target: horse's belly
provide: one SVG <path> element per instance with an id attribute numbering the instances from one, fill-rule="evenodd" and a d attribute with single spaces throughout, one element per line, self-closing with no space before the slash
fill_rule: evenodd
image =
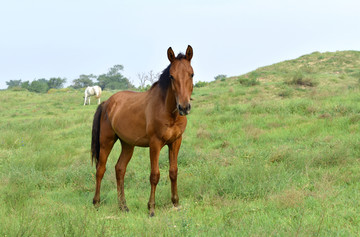
<path id="1" fill-rule="evenodd" d="M 149 145 L 149 138 L 146 136 L 140 136 L 142 135 L 137 136 L 136 134 L 132 134 L 130 137 L 129 134 L 121 134 L 120 132 L 120 135 L 118 135 L 120 139 L 128 144 L 135 146 L 146 147 L 150 146 Z"/>
<path id="2" fill-rule="evenodd" d="M 149 139 L 146 133 L 145 124 L 142 122 L 136 121 L 136 117 L 128 118 L 130 117 L 123 117 L 123 119 L 119 119 L 114 123 L 113 124 L 113 128 L 119 138 L 125 142 L 132 145 L 137 146 L 141 146 L 145 147 L 149 145 Z"/>

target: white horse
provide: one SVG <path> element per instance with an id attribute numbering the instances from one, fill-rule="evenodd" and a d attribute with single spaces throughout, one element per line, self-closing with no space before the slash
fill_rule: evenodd
<path id="1" fill-rule="evenodd" d="M 88 100 L 88 104 L 90 105 L 90 96 L 95 96 L 98 100 L 98 104 L 100 104 L 100 99 L 102 90 L 101 89 L 99 86 L 94 86 L 90 87 L 87 87 L 85 90 L 85 94 L 84 105 L 86 105 Z"/>

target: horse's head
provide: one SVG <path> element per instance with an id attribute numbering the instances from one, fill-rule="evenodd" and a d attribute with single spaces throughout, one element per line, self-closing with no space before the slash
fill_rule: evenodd
<path id="1" fill-rule="evenodd" d="M 174 93 L 176 100 L 176 105 L 180 115 L 187 115 L 190 111 L 191 107 L 190 100 L 193 89 L 193 80 L 194 72 L 192 67 L 190 63 L 193 55 L 193 48 L 189 45 L 186 51 L 185 56 L 181 57 L 176 57 L 171 47 L 167 50 L 168 58 L 171 61 L 170 72 L 171 87 Z"/>

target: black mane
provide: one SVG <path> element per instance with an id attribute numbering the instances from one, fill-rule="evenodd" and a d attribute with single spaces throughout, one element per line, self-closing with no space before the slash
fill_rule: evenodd
<path id="1" fill-rule="evenodd" d="M 167 90 L 170 85 L 171 80 L 170 79 L 170 70 L 171 64 L 165 69 L 164 69 L 158 80 L 152 85 L 151 89 L 158 85 L 161 89 L 163 95 L 165 96 Z M 178 60 L 184 59 L 185 57 L 186 56 L 182 53 L 179 53 L 176 58 Z"/>

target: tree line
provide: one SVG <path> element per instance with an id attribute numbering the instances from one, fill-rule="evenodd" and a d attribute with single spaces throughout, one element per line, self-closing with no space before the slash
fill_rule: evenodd
<path id="1" fill-rule="evenodd" d="M 111 67 L 107 73 L 98 76 L 91 74 L 87 75 L 83 74 L 79 76 L 79 78 L 73 80 L 71 85 L 69 87 L 76 89 L 84 88 L 88 86 L 98 85 L 103 89 L 116 90 L 120 90 L 131 89 L 136 88 L 126 77 L 122 75 L 121 71 L 125 68 L 121 65 L 115 65 Z M 51 89 L 58 89 L 63 88 L 67 80 L 66 78 L 55 77 L 48 79 L 43 78 L 31 81 L 33 82 L 18 80 L 11 80 L 6 82 L 8 89 L 25 89 L 34 92 L 41 93 L 45 93 Z M 92 81 L 96 80 L 97 82 Z"/>
<path id="2" fill-rule="evenodd" d="M 59 78 L 51 78 L 48 80 L 44 78 L 32 81 L 33 82 L 26 81 L 22 82 L 22 80 L 11 80 L 6 82 L 7 86 L 8 84 L 8 89 L 18 89 L 20 88 L 39 93 L 44 93 L 53 88 L 56 89 L 63 88 L 64 83 L 66 82 L 66 78 L 61 78 L 57 77 Z"/>

